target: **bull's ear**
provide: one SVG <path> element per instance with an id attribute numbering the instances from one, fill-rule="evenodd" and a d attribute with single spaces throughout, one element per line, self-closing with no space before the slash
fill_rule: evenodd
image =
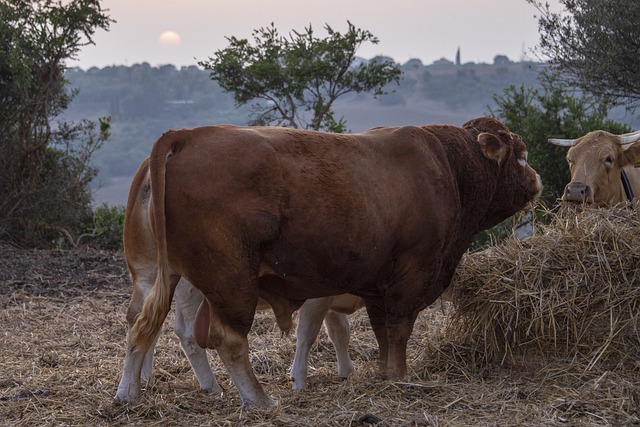
<path id="1" fill-rule="evenodd" d="M 489 133 L 480 133 L 477 138 L 481 148 L 486 157 L 496 160 L 501 165 L 507 153 L 507 149 L 505 144 L 496 135 Z"/>
<path id="2" fill-rule="evenodd" d="M 632 165 L 636 167 L 640 167 L 640 141 L 633 144 L 624 150 L 624 165 Z"/>

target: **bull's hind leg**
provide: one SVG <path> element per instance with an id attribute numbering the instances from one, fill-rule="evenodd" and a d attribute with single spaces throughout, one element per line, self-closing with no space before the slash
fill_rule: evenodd
<path id="1" fill-rule="evenodd" d="M 188 359 L 202 390 L 214 394 L 221 394 L 223 390 L 218 383 L 209 363 L 206 350 L 198 345 L 195 339 L 194 332 L 194 325 L 198 308 L 203 300 L 203 295 L 184 278 L 179 281 L 174 296 L 176 306 L 174 330 L 180 339 L 183 350 Z"/>
<path id="2" fill-rule="evenodd" d="M 218 353 L 226 367 L 231 378 L 238 389 L 244 405 L 246 407 L 264 408 L 273 405 L 273 403 L 263 390 L 256 378 L 249 360 L 248 343 L 246 335 L 238 333 L 234 330 L 226 329 L 224 341 L 220 345 L 216 346 Z"/>
<path id="3" fill-rule="evenodd" d="M 249 360 L 249 349 L 247 336 L 252 324 L 258 297 L 256 288 L 250 285 L 250 280 L 245 280 L 243 285 L 230 286 L 227 281 L 216 282 L 215 291 L 205 295 L 208 304 L 203 304 L 197 315 L 196 328 L 209 324 L 209 344 L 216 349 L 232 380 L 237 387 L 245 407 L 263 408 L 273 404 L 258 382 Z M 196 330 L 196 336 L 202 336 L 201 330 Z M 205 292 L 207 288 L 197 287 Z"/>
<path id="4" fill-rule="evenodd" d="M 150 351 L 152 359 L 153 347 L 161 327 L 170 309 L 174 290 L 180 276 L 172 275 L 166 283 L 170 286 L 166 289 L 159 289 L 156 285 L 145 299 L 138 316 L 134 315 L 140 296 L 135 297 L 136 304 L 128 313 L 129 322 L 133 321 L 133 325 L 129 330 L 127 336 L 127 345 L 123 373 L 115 398 L 115 403 L 124 402 L 136 403 L 139 399 L 141 374 L 144 361 Z"/>

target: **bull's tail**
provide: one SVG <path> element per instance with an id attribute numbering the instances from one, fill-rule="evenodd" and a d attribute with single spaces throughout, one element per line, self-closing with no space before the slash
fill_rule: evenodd
<path id="1" fill-rule="evenodd" d="M 157 246 L 157 270 L 155 283 L 152 290 L 145 300 L 141 311 L 136 322 L 131 330 L 131 342 L 134 347 L 146 350 L 152 344 L 170 309 L 174 291 L 177 283 L 177 277 L 171 278 L 172 274 L 168 259 L 166 232 L 165 191 L 166 185 L 166 164 L 169 157 L 174 153 L 175 147 L 180 137 L 184 138 L 184 132 L 178 131 L 171 131 L 162 135 L 155 143 L 150 156 L 150 171 L 151 187 L 150 214 L 153 219 L 152 224 Z"/>

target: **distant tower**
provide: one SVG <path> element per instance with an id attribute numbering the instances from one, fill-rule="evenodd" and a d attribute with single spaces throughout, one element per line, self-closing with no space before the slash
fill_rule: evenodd
<path id="1" fill-rule="evenodd" d="M 456 65 L 461 65 L 460 52 L 460 48 L 458 47 L 456 55 L 456 59 L 455 61 Z"/>

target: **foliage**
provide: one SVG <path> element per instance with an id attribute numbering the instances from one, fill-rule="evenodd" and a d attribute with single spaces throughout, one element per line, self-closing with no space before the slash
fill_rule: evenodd
<path id="1" fill-rule="evenodd" d="M 608 103 L 599 102 L 591 96 L 574 92 L 568 93 L 554 85 L 553 81 L 545 83 L 543 88 L 531 88 L 508 86 L 501 95 L 494 95 L 497 106 L 494 114 L 507 125 L 511 131 L 520 135 L 527 145 L 529 153 L 529 162 L 540 175 L 544 186 L 542 201 L 550 207 L 562 195 L 564 188 L 570 177 L 565 159 L 566 148 L 555 146 L 547 142 L 548 138 L 554 137 L 567 138 L 577 138 L 591 131 L 599 129 L 615 133 L 624 133 L 630 130 L 627 126 L 607 118 L 609 110 Z"/>
<path id="2" fill-rule="evenodd" d="M 236 105 L 243 105 L 256 100 L 253 124 L 272 124 L 301 128 L 342 132 L 346 130 L 344 118 L 335 119 L 334 103 L 340 96 L 352 92 L 371 92 L 376 96 L 385 93 L 383 87 L 392 81 L 399 82 L 401 71 L 390 61 L 372 61 L 358 65 L 354 64 L 356 51 L 363 42 L 378 43 L 378 39 L 369 32 L 355 27 L 349 22 L 347 31 L 344 35 L 325 25 L 328 37 L 323 39 L 316 37 L 311 26 L 305 28 L 304 32 L 293 31 L 288 37 L 281 36 L 273 25 L 253 31 L 253 45 L 249 40 L 228 37 L 229 47 L 218 51 L 206 61 L 198 63 L 210 72 L 211 79 L 216 80 L 222 88 L 234 93 Z"/>
<path id="3" fill-rule="evenodd" d="M 511 235 L 514 229 L 517 225 L 516 221 L 516 217 L 512 217 L 503 221 L 490 229 L 484 230 L 477 234 L 469 248 L 471 252 L 485 249 L 490 246 L 503 239 L 507 236 Z"/>
<path id="4" fill-rule="evenodd" d="M 640 56 L 638 56 L 640 35 L 640 2 L 624 0 L 559 0 L 564 8 L 563 14 L 550 11 L 548 3 L 544 5 L 536 0 L 526 0 L 537 8 L 539 12 L 540 49 L 554 67 L 549 69 L 553 72 L 557 72 L 565 85 L 571 87 L 578 87 L 602 98 L 607 98 L 630 107 L 637 107 L 640 102 Z"/>
<path id="5" fill-rule="evenodd" d="M 104 118 L 97 123 L 86 120 L 75 123 L 53 123 L 55 117 L 66 109 L 75 93 L 66 90 L 64 61 L 74 57 L 82 46 L 92 43 L 92 36 L 96 28 L 107 29 L 110 21 L 101 9 L 98 0 L 74 0 L 64 3 L 52 0 L 4 0 L 0 5 L 0 123 L 0 237 L 25 245 L 39 245 L 51 240 L 58 232 L 73 233 L 91 213 L 89 184 L 98 172 L 88 164 L 91 156 L 109 136 L 109 118 Z"/>
<path id="6" fill-rule="evenodd" d="M 92 238 L 90 242 L 91 245 L 105 250 L 118 250 L 122 249 L 123 243 L 123 231 L 125 212 L 125 206 L 112 206 L 105 203 L 95 208 L 93 219 L 93 227 L 86 230 Z"/>

